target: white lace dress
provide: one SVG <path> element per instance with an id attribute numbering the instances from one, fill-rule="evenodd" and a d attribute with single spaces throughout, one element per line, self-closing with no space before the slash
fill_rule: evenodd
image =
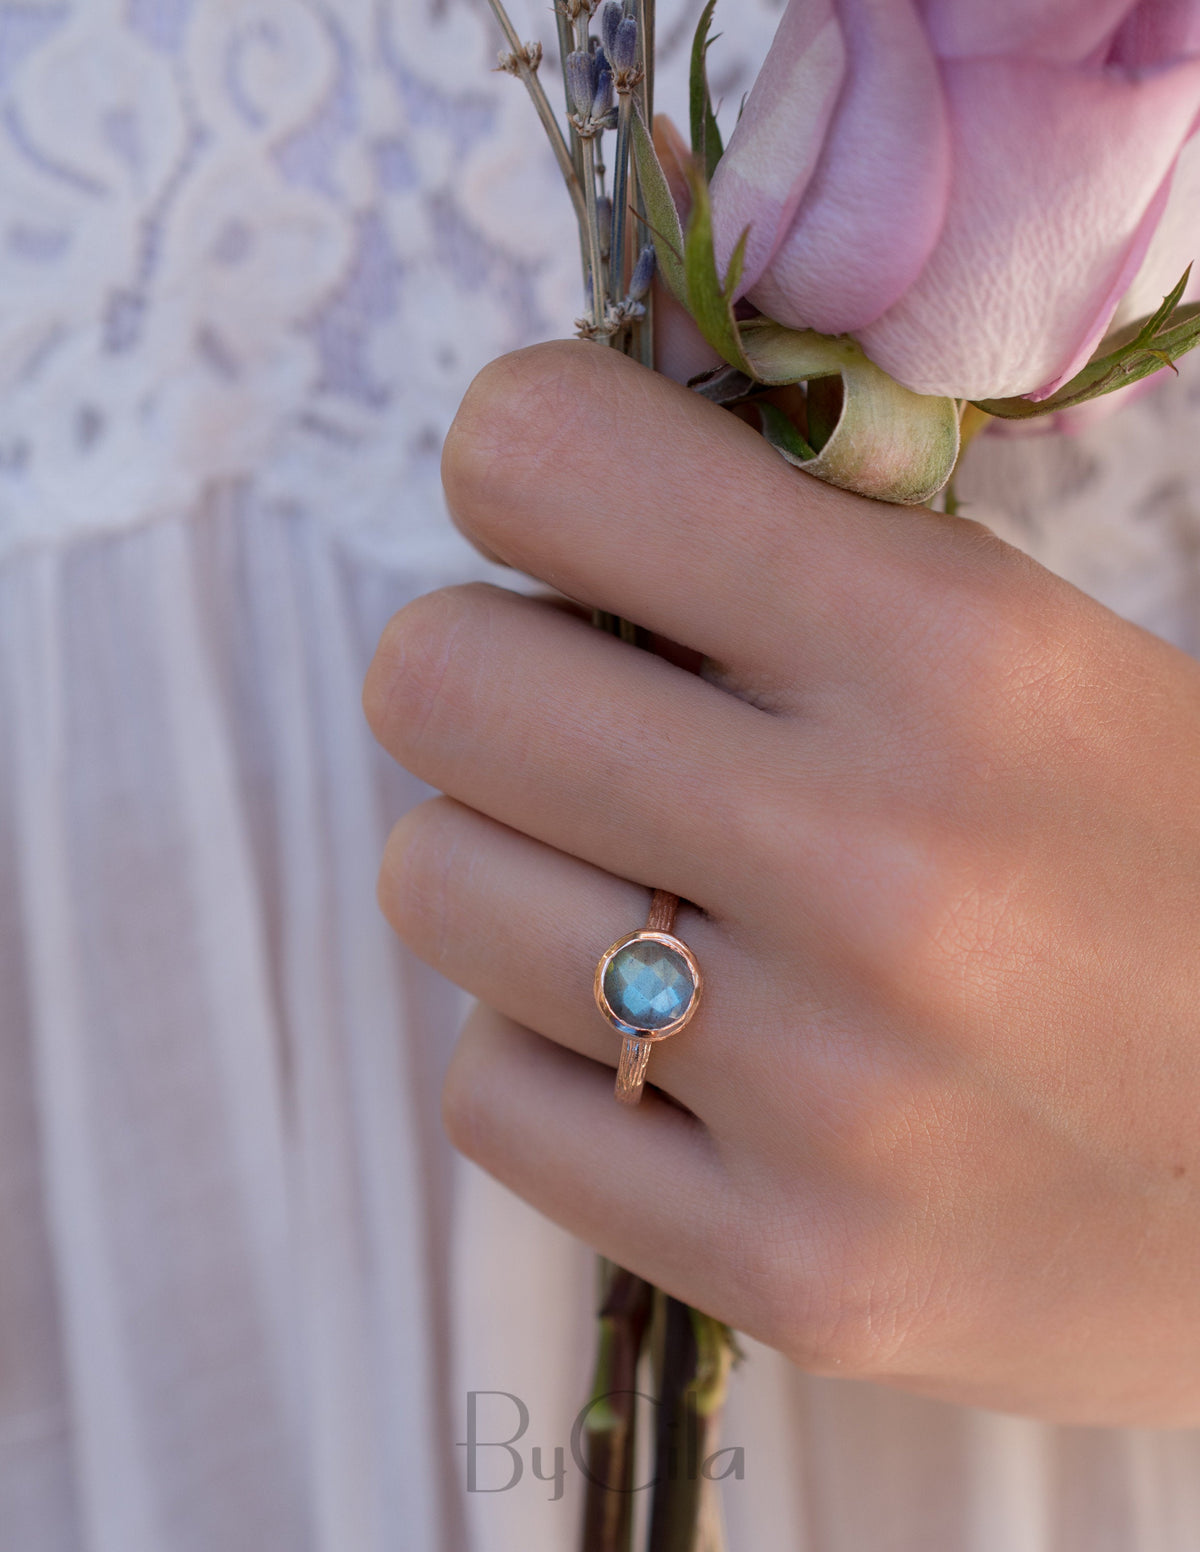
<path id="1" fill-rule="evenodd" d="M 567 1455 L 564 1494 L 533 1476 L 532 1445 L 566 1448 L 590 1356 L 591 1255 L 451 1155 L 439 1134 L 437 1092 L 463 999 L 396 948 L 372 901 L 377 859 L 389 824 L 422 792 L 375 750 L 359 713 L 359 685 L 380 626 L 413 593 L 486 570 L 444 521 L 437 476 L 439 442 L 463 387 L 484 360 L 522 342 L 565 332 L 578 307 L 569 215 L 518 85 L 488 71 L 497 41 L 482 6 L 434 0 L 0 0 L 0 1549 L 4 1552 L 564 1552 L 573 1542 L 580 1478 Z M 725 1484 L 732 1552 L 1193 1552 L 1200 1547 L 1200 1442 L 1195 1435 L 1058 1430 L 804 1376 L 757 1348 L 736 1383 L 725 1438 L 745 1447 L 746 1479 Z M 976 512 L 1117 607 L 1188 646 L 1200 647 L 1200 441 L 1192 431 L 1200 376 L 1194 373 L 1079 441 L 982 445 L 975 463 Z M 464 1492 L 466 1393 L 517 1394 L 529 1409 L 522 1480 L 508 1492 Z M 717 82 L 734 101 L 776 19 L 767 0 L 729 0 Z M 664 98 L 681 105 L 680 60 L 695 4 L 663 6 Z M 512 1433 L 510 1402 L 481 1399 L 481 1438 Z M 515 8 L 527 36 L 552 30 L 539 0 Z M 496 1485 L 497 1451 L 481 1460 L 479 1486 Z"/>

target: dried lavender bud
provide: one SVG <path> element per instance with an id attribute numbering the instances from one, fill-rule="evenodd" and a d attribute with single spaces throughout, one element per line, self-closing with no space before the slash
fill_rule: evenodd
<path id="1" fill-rule="evenodd" d="M 582 51 L 573 51 L 568 55 L 566 63 L 566 79 L 572 107 L 577 115 L 585 119 L 590 115 L 595 94 L 595 86 L 593 76 L 593 63 L 591 55 Z"/>
<path id="2" fill-rule="evenodd" d="M 517 51 L 500 51 L 498 55 L 498 70 L 516 76 L 520 75 L 523 65 L 535 73 L 539 67 L 543 56 L 543 49 L 540 42 L 527 42 Z"/>
<path id="3" fill-rule="evenodd" d="M 617 33 L 624 15 L 621 0 L 604 0 L 599 15 L 600 37 L 607 55 L 615 64 L 614 55 Z"/>
<path id="4" fill-rule="evenodd" d="M 641 249 L 630 280 L 628 294 L 630 299 L 636 302 L 641 300 L 649 291 L 655 272 L 655 249 L 651 244 Z"/>
<path id="5" fill-rule="evenodd" d="M 632 70 L 636 63 L 637 56 L 638 29 L 636 20 L 630 17 L 620 20 L 611 46 L 607 46 L 610 60 L 615 71 Z M 616 0 L 610 0 L 614 5 Z"/>
<path id="6" fill-rule="evenodd" d="M 602 120 L 613 108 L 613 73 L 602 53 L 596 56 L 594 95 L 591 106 L 591 117 L 596 120 Z"/>

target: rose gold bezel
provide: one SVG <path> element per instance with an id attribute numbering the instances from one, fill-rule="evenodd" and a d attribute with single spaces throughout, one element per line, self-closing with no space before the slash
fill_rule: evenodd
<path id="1" fill-rule="evenodd" d="M 655 1042 L 665 1039 L 681 1030 L 694 1016 L 700 1001 L 702 990 L 702 976 L 697 961 L 686 944 L 672 934 L 648 929 L 640 929 L 628 934 L 616 942 L 603 954 L 598 962 L 594 979 L 594 994 L 597 1007 L 608 1023 L 622 1035 Z M 628 1024 L 617 1016 L 608 1003 L 603 990 L 604 977 L 609 964 L 616 954 L 629 945 L 641 941 L 651 941 L 664 945 L 680 955 L 686 962 L 693 979 L 694 991 L 688 1006 L 678 1019 L 658 1029 L 647 1029 Z"/>

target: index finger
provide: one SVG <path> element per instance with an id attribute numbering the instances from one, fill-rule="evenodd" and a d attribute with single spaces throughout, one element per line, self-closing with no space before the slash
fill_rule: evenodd
<path id="1" fill-rule="evenodd" d="M 579 342 L 559 342 L 519 351 L 485 368 L 469 391 L 446 441 L 442 476 L 455 522 L 473 541 L 583 603 L 618 614 L 704 653 L 764 690 L 815 674 L 858 675 L 895 644 L 894 620 L 921 574 L 952 560 L 954 522 L 931 512 L 889 506 L 828 487 L 785 463 L 765 441 L 735 416 L 613 350 Z"/>

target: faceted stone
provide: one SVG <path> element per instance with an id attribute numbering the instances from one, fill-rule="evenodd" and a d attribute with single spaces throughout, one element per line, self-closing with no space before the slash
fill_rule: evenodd
<path id="1" fill-rule="evenodd" d="M 603 979 L 603 991 L 609 1007 L 622 1022 L 639 1029 L 658 1030 L 674 1022 L 684 1014 L 696 993 L 693 978 L 686 960 L 675 950 L 651 940 L 639 940 L 621 949 L 607 965 Z"/>

